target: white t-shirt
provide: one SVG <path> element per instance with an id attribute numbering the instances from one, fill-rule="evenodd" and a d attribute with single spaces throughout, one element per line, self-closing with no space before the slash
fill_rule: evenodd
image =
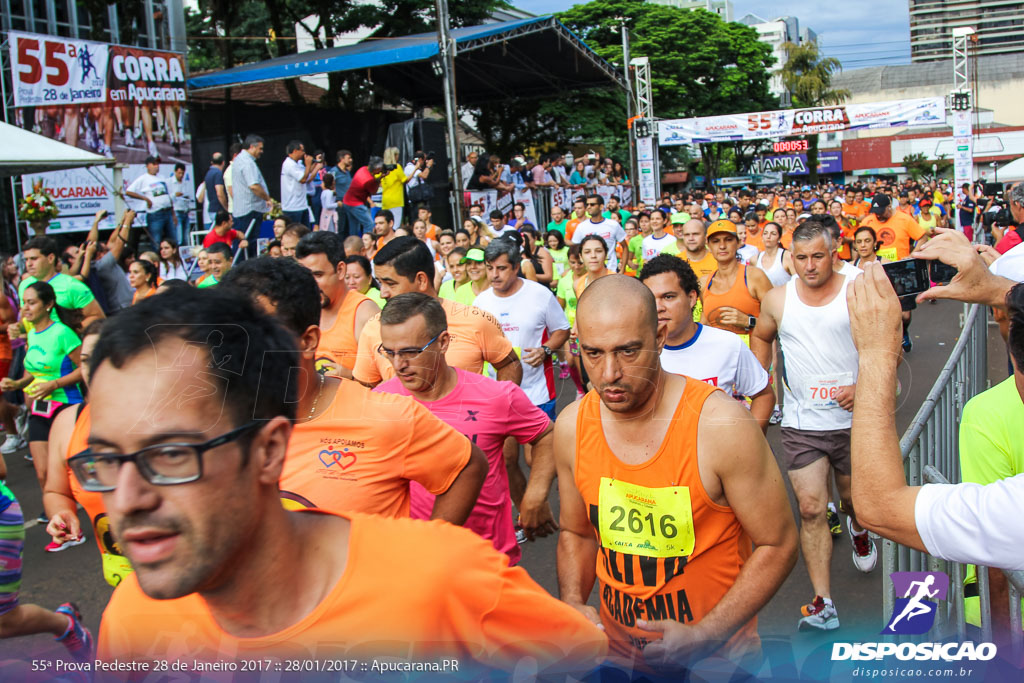
<path id="1" fill-rule="evenodd" d="M 675 243 L 676 239 L 673 235 L 666 234 L 661 238 L 657 238 L 653 233 L 643 238 L 641 245 L 643 263 L 646 263 L 666 250 L 671 245 Z"/>
<path id="2" fill-rule="evenodd" d="M 608 250 L 607 268 L 612 271 L 617 271 L 618 260 L 615 249 L 616 245 L 625 240 L 625 231 L 619 223 L 609 218 L 596 223 L 589 218 L 578 224 L 572 238 L 572 242 L 578 244 L 588 235 L 595 234 L 601 237 L 604 241 Z"/>
<path id="3" fill-rule="evenodd" d="M 152 206 L 143 206 L 144 211 L 153 212 L 171 208 L 172 202 L 168 181 L 161 177 L 144 173 L 133 181 L 126 190 L 149 198 L 152 202 Z"/>
<path id="4" fill-rule="evenodd" d="M 737 258 L 741 264 L 753 264 L 757 258 L 759 251 L 756 246 L 746 244 L 737 250 Z"/>
<path id="5" fill-rule="evenodd" d="M 756 395 L 768 385 L 769 376 L 739 335 L 697 323 L 697 333 L 684 344 L 677 346 L 665 345 L 660 357 L 662 368 L 667 372 L 688 376 L 721 388 L 731 395 L 748 397 Z"/>
<path id="6" fill-rule="evenodd" d="M 917 529 L 929 554 L 947 560 L 1013 570 L 1024 570 L 1024 525 L 1012 521 L 1024 518 L 1024 473 L 983 486 L 972 482 L 953 485 L 940 485 L 930 484 L 922 487 L 917 495 L 914 512 Z"/>
<path id="7" fill-rule="evenodd" d="M 415 164 L 413 162 L 409 162 L 404 166 L 403 171 L 406 176 L 412 179 L 405 185 L 408 190 L 423 182 L 420 176 L 422 169 L 417 169 Z"/>
<path id="8" fill-rule="evenodd" d="M 852 282 L 856 277 L 864 272 L 863 270 L 847 261 L 842 261 L 842 265 L 838 273 L 846 276 L 848 280 Z"/>
<path id="9" fill-rule="evenodd" d="M 282 163 L 281 174 L 281 206 L 283 211 L 302 211 L 307 209 L 307 199 L 305 183 L 300 182 L 305 174 L 304 164 L 287 156 Z"/>
<path id="10" fill-rule="evenodd" d="M 521 279 L 522 285 L 516 293 L 506 297 L 497 296 L 492 288 L 481 292 L 472 304 L 490 313 L 498 319 L 504 333 L 520 357 L 525 348 L 537 348 L 546 342 L 551 333 L 558 330 L 569 330 L 569 324 L 565 315 L 551 291 L 537 282 Z M 555 398 L 555 388 L 552 358 L 546 355 L 542 364 L 536 367 L 522 362 L 523 376 L 520 386 L 535 405 L 541 405 Z"/>
<path id="11" fill-rule="evenodd" d="M 1018 282 L 1024 282 L 1024 243 L 1017 245 L 1006 252 L 990 265 L 990 271 L 994 274 Z"/>

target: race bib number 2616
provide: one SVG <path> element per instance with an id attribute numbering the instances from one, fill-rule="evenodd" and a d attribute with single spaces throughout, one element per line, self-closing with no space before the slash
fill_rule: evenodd
<path id="1" fill-rule="evenodd" d="M 692 555 L 695 542 L 692 511 L 689 488 L 684 486 L 649 488 L 602 476 L 598 500 L 600 533 L 602 546 L 618 552 L 653 557 L 678 557 Z"/>

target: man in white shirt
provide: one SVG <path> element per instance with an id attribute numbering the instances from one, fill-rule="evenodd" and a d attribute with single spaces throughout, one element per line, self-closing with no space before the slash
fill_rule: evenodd
<path id="1" fill-rule="evenodd" d="M 286 145 L 286 157 L 282 163 L 281 174 L 281 205 L 283 214 L 287 219 L 289 223 L 299 223 L 308 226 L 310 225 L 307 199 L 306 184 L 322 167 L 315 163 L 312 157 L 305 154 L 303 143 L 293 139 Z"/>
<path id="2" fill-rule="evenodd" d="M 1024 281 L 1024 242 L 1013 247 L 1000 256 L 991 264 L 990 269 L 993 274 L 1019 282 Z M 1017 225 L 1024 225 L 1024 182 L 1017 184 L 1006 193 L 1009 208 L 1014 220 Z"/>
<path id="3" fill-rule="evenodd" d="M 160 159 L 156 156 L 150 156 L 145 159 L 146 172 L 134 180 L 125 191 L 125 196 L 145 202 L 146 224 L 150 239 L 157 249 L 164 236 L 173 237 L 177 229 L 177 220 L 172 207 L 172 198 L 168 180 L 159 176 Z"/>
<path id="4" fill-rule="evenodd" d="M 177 235 L 170 235 L 176 244 L 181 245 L 187 238 L 189 230 L 189 209 L 192 192 L 184 181 L 185 165 L 179 162 L 174 165 L 174 173 L 168 184 L 172 199 L 172 206 L 177 222 Z"/>
<path id="5" fill-rule="evenodd" d="M 599 235 L 605 242 L 608 250 L 607 268 L 613 272 L 618 272 L 619 266 L 616 250 L 616 245 L 621 245 L 624 254 L 627 249 L 626 235 L 621 223 L 612 219 L 603 217 L 604 205 L 604 200 L 600 195 L 595 194 L 585 197 L 585 208 L 590 218 L 580 222 L 573 233 L 572 242 L 578 244 L 588 235 L 593 234 Z"/>
<path id="6" fill-rule="evenodd" d="M 860 358 L 860 372 L 857 384 L 852 435 L 853 497 L 863 526 L 886 538 L 942 559 L 1005 569 L 1024 570 L 1024 526 L 1017 521 L 1024 517 L 1024 474 L 983 486 L 974 484 L 907 486 L 895 422 L 895 384 L 902 329 L 900 303 L 882 267 L 872 262 L 852 285 L 848 294 L 851 328 Z M 933 287 L 919 296 L 918 300 L 948 299 L 1003 308 L 1009 300 L 1020 301 L 1024 294 L 1010 289 L 1023 286 L 992 274 L 966 237 L 958 231 L 943 231 L 911 255 L 916 258 L 939 260 L 958 269 L 958 276 L 949 285 Z M 1014 305 L 1007 311 L 1010 319 L 1009 346 L 1018 391 L 1024 401 L 1024 310 Z"/>
<path id="7" fill-rule="evenodd" d="M 699 280 L 690 265 L 675 255 L 661 254 L 645 262 L 639 278 L 654 294 L 657 305 L 659 324 L 667 326 L 667 339 L 660 355 L 662 368 L 668 372 L 689 376 L 720 388 L 733 397 L 740 399 L 751 398 L 750 410 L 763 432 L 767 427 L 775 401 L 768 374 L 738 335 L 694 322 L 693 311 L 699 298 Z"/>
<path id="8" fill-rule="evenodd" d="M 478 153 L 475 151 L 470 151 L 466 156 L 466 162 L 461 166 L 462 184 L 464 188 L 473 174 L 478 158 Z"/>
<path id="9" fill-rule="evenodd" d="M 485 261 L 491 287 L 477 295 L 473 305 L 492 314 L 499 322 L 504 333 L 522 359 L 523 374 L 520 386 L 530 400 L 554 420 L 556 403 L 553 357 L 568 339 L 570 326 L 565 315 L 551 291 L 538 283 L 520 277 L 521 254 L 518 244 L 509 239 L 495 239 L 485 249 Z M 514 439 L 506 441 L 505 458 L 513 504 L 520 510 L 526 487 L 526 479 L 519 467 L 519 444 Z M 545 477 L 549 486 L 554 477 L 553 466 L 550 472 L 539 472 L 531 468 L 531 481 L 536 477 Z M 530 454 L 528 450 L 527 459 L 530 463 Z"/>

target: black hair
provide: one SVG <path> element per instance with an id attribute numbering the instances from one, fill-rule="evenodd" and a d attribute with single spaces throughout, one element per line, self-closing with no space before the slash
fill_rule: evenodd
<path id="1" fill-rule="evenodd" d="M 521 202 L 517 202 L 513 205 L 514 207 L 515 208 L 519 208 L 524 210 L 525 212 L 525 204 Z"/>
<path id="2" fill-rule="evenodd" d="M 333 174 L 329 173 L 324 173 L 321 180 L 322 185 L 324 189 L 331 190 L 335 190 L 335 178 Z"/>
<path id="3" fill-rule="evenodd" d="M 216 212 L 215 216 L 214 225 L 221 225 L 225 223 L 231 223 L 233 219 L 231 215 L 225 210 L 221 210 Z"/>
<path id="4" fill-rule="evenodd" d="M 492 212 L 488 215 L 492 219 L 504 219 L 504 215 L 501 211 L 497 210 L 492 210 Z"/>
<path id="5" fill-rule="evenodd" d="M 837 245 L 841 237 L 841 228 L 833 216 L 829 214 L 814 214 L 808 218 L 806 222 L 811 222 L 820 223 L 823 227 L 829 231 L 832 237 L 832 242 Z"/>
<path id="6" fill-rule="evenodd" d="M 240 153 L 243 148 L 242 144 L 239 142 L 233 142 L 229 147 L 229 155 L 232 159 Z"/>
<path id="7" fill-rule="evenodd" d="M 159 247 L 157 253 L 161 264 L 167 263 L 174 264 L 184 267 L 183 261 L 181 258 L 179 248 L 175 241 L 169 237 L 165 237 L 160 242 L 161 246 L 165 242 L 171 246 L 173 253 L 171 259 L 165 260 L 160 252 Z"/>
<path id="8" fill-rule="evenodd" d="M 286 235 L 291 235 L 300 240 L 311 232 L 309 228 L 300 223 L 289 223 L 286 228 L 282 233 L 282 238 Z"/>
<path id="9" fill-rule="evenodd" d="M 150 261 L 143 259 L 136 259 L 133 263 L 138 264 L 144 271 L 148 282 L 150 286 L 155 288 L 157 286 L 158 272 L 157 268 Z"/>
<path id="10" fill-rule="evenodd" d="M 597 201 L 598 204 L 602 206 L 604 205 L 604 200 L 602 196 L 598 194 L 585 195 L 585 202 L 588 200 L 592 200 Z"/>
<path id="11" fill-rule="evenodd" d="M 66 308 L 57 304 L 55 291 L 51 285 L 47 282 L 42 280 L 37 280 L 25 287 L 34 289 L 38 297 L 44 306 L 53 305 L 53 309 L 56 313 L 59 321 L 71 329 L 79 335 L 83 316 L 81 309 L 76 309 Z"/>
<path id="12" fill-rule="evenodd" d="M 549 230 L 545 235 L 544 240 L 546 245 L 549 238 L 554 235 L 557 240 L 557 245 L 556 249 L 560 250 L 565 247 L 565 241 L 564 237 L 560 231 L 556 230 Z"/>
<path id="13" fill-rule="evenodd" d="M 163 288 L 163 292 L 158 292 L 160 294 L 177 289 L 184 288 L 190 288 L 191 286 L 188 282 L 178 279 L 167 279 L 160 283 L 158 288 Z M 103 319 L 95 321 L 100 323 Z M 87 327 L 86 334 L 89 331 Z M 88 327 L 92 327 L 93 323 Z"/>
<path id="14" fill-rule="evenodd" d="M 567 258 L 576 258 L 577 260 L 581 260 L 581 244 L 570 244 L 567 254 Z"/>
<path id="15" fill-rule="evenodd" d="M 118 369 L 140 354 L 151 353 L 154 346 L 167 339 L 176 339 L 206 349 L 211 358 L 203 377 L 206 382 L 215 381 L 224 399 L 223 405 L 238 426 L 253 420 L 268 420 L 278 416 L 295 419 L 297 399 L 294 382 L 289 381 L 292 370 L 299 363 L 295 338 L 271 317 L 261 312 L 247 296 L 234 290 L 221 288 L 200 290 L 187 287 L 145 299 L 107 321 L 89 361 L 91 376 L 96 377 L 98 368 L 108 362 Z"/>
<path id="16" fill-rule="evenodd" d="M 855 230 L 854 235 L 854 240 L 861 231 L 867 231 L 875 242 L 875 248 L 876 252 L 881 245 L 878 241 L 877 235 L 875 230 L 869 226 L 861 226 Z"/>
<path id="17" fill-rule="evenodd" d="M 226 244 L 222 242 L 215 242 L 206 248 L 207 255 L 214 254 L 220 254 L 230 261 L 232 256 L 231 248 Z"/>
<path id="18" fill-rule="evenodd" d="M 224 155 L 220 152 L 214 152 L 211 158 L 211 165 L 216 165 L 218 166 L 225 162 Z"/>
<path id="19" fill-rule="evenodd" d="M 583 245 L 587 242 L 596 240 L 600 243 L 607 257 L 607 255 L 609 250 L 607 244 L 603 238 L 598 235 L 592 233 L 585 236 L 579 243 L 582 252 Z"/>
<path id="20" fill-rule="evenodd" d="M 186 170 L 185 164 L 181 163 L 182 162 L 176 162 L 174 166 L 174 171 L 181 170 L 183 171 Z"/>
<path id="21" fill-rule="evenodd" d="M 1008 349 L 1015 363 L 1018 372 L 1024 373 L 1024 283 L 1018 283 L 1011 288 L 1006 297 L 1007 312 L 1010 322 L 1008 340 Z"/>
<path id="22" fill-rule="evenodd" d="M 33 249 L 37 249 L 44 257 L 49 255 L 58 256 L 60 251 L 60 247 L 58 241 L 53 237 L 46 235 L 39 235 L 28 240 L 23 246 L 23 252 Z"/>
<path id="23" fill-rule="evenodd" d="M 292 140 L 287 143 L 286 148 L 286 154 L 289 155 L 300 148 L 304 146 L 302 142 L 297 140 Z"/>
<path id="24" fill-rule="evenodd" d="M 342 240 L 336 233 L 323 230 L 308 233 L 300 239 L 295 249 L 295 258 L 300 260 L 315 254 L 324 254 L 332 267 L 336 268 L 338 264 L 345 259 L 345 252 Z"/>
<path id="25" fill-rule="evenodd" d="M 462 234 L 466 236 L 467 240 L 471 240 L 471 238 L 470 233 L 463 228 L 460 228 L 454 232 L 454 237 L 455 235 L 456 239 L 459 234 Z"/>
<path id="26" fill-rule="evenodd" d="M 349 150 L 345 149 L 337 150 L 336 157 L 336 162 L 340 162 L 345 156 L 350 156 L 353 154 Z"/>
<path id="27" fill-rule="evenodd" d="M 695 292 L 700 296 L 700 285 L 699 280 L 692 268 L 687 262 L 675 255 L 661 254 L 644 263 L 639 278 L 641 282 L 658 275 L 666 273 L 672 273 L 676 275 L 683 291 L 687 294 Z"/>
<path id="28" fill-rule="evenodd" d="M 445 312 L 438 299 L 422 293 L 406 293 L 389 298 L 381 312 L 380 321 L 380 326 L 402 324 L 415 315 L 423 315 L 427 329 L 427 334 L 433 337 L 447 329 L 447 320 Z"/>
<path id="29" fill-rule="evenodd" d="M 364 256 L 360 254 L 354 254 L 346 257 L 344 260 L 346 264 L 357 264 L 366 274 L 372 278 L 373 272 L 369 260 Z"/>
<path id="30" fill-rule="evenodd" d="M 238 291 L 242 295 L 253 299 L 257 296 L 262 296 L 277 309 L 275 316 L 298 338 L 312 325 L 319 325 L 322 299 L 320 290 L 311 272 L 292 259 L 276 259 L 264 256 L 244 261 L 226 274 L 221 286 Z"/>
<path id="31" fill-rule="evenodd" d="M 462 257 L 465 257 L 468 252 L 467 248 L 456 246 L 451 250 L 446 258 L 450 258 L 451 254 L 457 254 Z"/>
<path id="32" fill-rule="evenodd" d="M 409 280 L 414 280 L 417 274 L 421 272 L 427 275 L 428 281 L 433 282 L 435 271 L 434 263 L 429 248 L 422 242 L 413 236 L 398 236 L 386 244 L 374 254 L 373 263 L 377 266 L 389 265 L 395 269 L 396 274 Z"/>
<path id="33" fill-rule="evenodd" d="M 377 216 L 383 217 L 387 222 L 392 223 L 395 221 L 393 212 L 387 209 L 383 209 L 378 212 Z"/>

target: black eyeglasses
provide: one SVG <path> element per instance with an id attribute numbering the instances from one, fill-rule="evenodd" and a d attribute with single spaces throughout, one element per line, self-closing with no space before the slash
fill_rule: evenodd
<path id="1" fill-rule="evenodd" d="M 99 492 L 108 492 L 115 490 L 120 468 L 126 462 L 133 462 L 145 480 L 153 485 L 166 486 L 188 483 L 200 479 L 203 473 L 202 454 L 207 451 L 236 440 L 245 433 L 263 425 L 264 421 L 252 421 L 203 443 L 173 443 L 157 444 L 129 454 L 93 452 L 90 448 L 68 459 L 68 465 L 86 491 Z"/>
<path id="2" fill-rule="evenodd" d="M 396 356 L 401 360 L 406 361 L 410 361 L 415 359 L 437 340 L 444 331 L 444 329 L 419 349 L 415 347 L 402 349 L 395 351 L 386 348 L 381 344 L 377 347 L 377 352 L 389 360 L 394 360 Z"/>

